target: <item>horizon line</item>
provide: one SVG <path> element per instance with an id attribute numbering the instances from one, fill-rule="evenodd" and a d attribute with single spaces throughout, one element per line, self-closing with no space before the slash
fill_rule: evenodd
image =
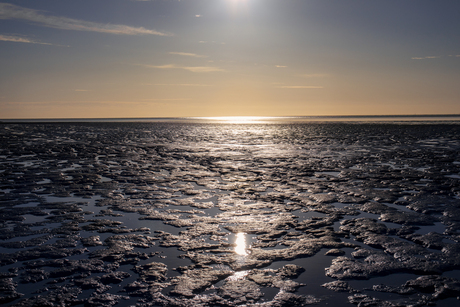
<path id="1" fill-rule="evenodd" d="M 175 120 L 193 121 L 208 120 L 216 121 L 221 120 L 225 121 L 238 120 L 250 120 L 256 122 L 260 120 L 293 119 L 363 119 L 367 118 L 372 119 L 399 118 L 447 118 L 451 117 L 460 119 L 460 114 L 393 114 L 395 115 L 388 114 L 386 115 L 313 115 L 291 116 L 211 116 L 194 116 L 148 117 L 105 117 L 69 118 L 6 118 L 0 119 L 0 123 L 10 123 L 19 122 L 23 123 L 32 122 L 56 122 L 60 121 L 69 122 L 88 121 L 92 122 L 101 121 L 107 122 L 112 120 L 115 121 L 141 121 L 156 120 L 160 121 Z"/>

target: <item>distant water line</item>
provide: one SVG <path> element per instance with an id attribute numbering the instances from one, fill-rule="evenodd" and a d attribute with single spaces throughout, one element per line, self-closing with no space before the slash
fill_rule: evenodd
<path id="1" fill-rule="evenodd" d="M 97 122 L 162 122 L 166 123 L 170 122 L 175 123 L 229 123 L 242 124 L 265 123 L 297 123 L 320 122 L 418 122 L 422 123 L 425 122 L 460 122 L 460 114 L 425 114 L 423 115 L 353 115 L 309 116 L 229 116 L 207 117 L 167 117 L 123 118 L 59 118 L 37 119 L 0 119 L 0 123 L 75 123 L 82 122 L 86 123 Z"/>

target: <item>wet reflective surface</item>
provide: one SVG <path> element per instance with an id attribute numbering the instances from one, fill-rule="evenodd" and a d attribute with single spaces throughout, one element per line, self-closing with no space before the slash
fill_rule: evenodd
<path id="1" fill-rule="evenodd" d="M 302 306 L 308 305 L 413 306 L 458 304 L 460 293 L 460 125 L 435 123 L 210 123 L 105 123 L 0 124 L 0 303 L 10 306 L 64 305 L 109 306 Z"/>

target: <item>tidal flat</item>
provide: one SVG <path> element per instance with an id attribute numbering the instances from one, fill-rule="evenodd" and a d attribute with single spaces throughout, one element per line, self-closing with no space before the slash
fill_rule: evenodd
<path id="1" fill-rule="evenodd" d="M 271 307 L 294 306 L 453 306 L 460 303 L 460 123 L 429 122 L 425 123 L 404 122 L 221 123 L 114 122 L 57 123 L 0 123 L 0 304 L 7 306 L 250 306 Z"/>

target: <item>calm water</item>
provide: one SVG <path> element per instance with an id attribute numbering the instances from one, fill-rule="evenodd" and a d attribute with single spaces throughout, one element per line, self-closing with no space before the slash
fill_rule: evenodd
<path id="1" fill-rule="evenodd" d="M 45 301 L 55 305 L 128 306 L 302 306 L 315 303 L 320 306 L 360 304 L 369 301 L 405 305 L 409 304 L 451 306 L 460 294 L 459 280 L 460 180 L 460 125 L 455 118 L 441 117 L 424 122 L 418 116 L 415 121 L 371 118 L 372 122 L 315 121 L 299 118 L 282 119 L 262 118 L 128 120 L 9 123 L 0 124 L 0 282 L 0 303 L 29 307 Z M 440 285 L 454 290 L 441 291 Z M 429 280 L 416 279 L 428 275 Z"/>
<path id="2" fill-rule="evenodd" d="M 366 115 L 358 116 L 301 116 L 279 117 L 249 116 L 208 117 L 180 117 L 158 118 L 67 118 L 43 119 L 1 119 L 0 122 L 11 123 L 41 123 L 60 122 L 64 123 L 79 122 L 140 122 L 163 123 L 167 122 L 172 123 L 241 123 L 300 123 L 323 122 L 390 122 L 394 123 L 401 122 L 423 123 L 430 122 L 456 122 L 460 121 L 460 114 L 447 114 L 445 115 L 380 115 L 370 116 Z"/>

